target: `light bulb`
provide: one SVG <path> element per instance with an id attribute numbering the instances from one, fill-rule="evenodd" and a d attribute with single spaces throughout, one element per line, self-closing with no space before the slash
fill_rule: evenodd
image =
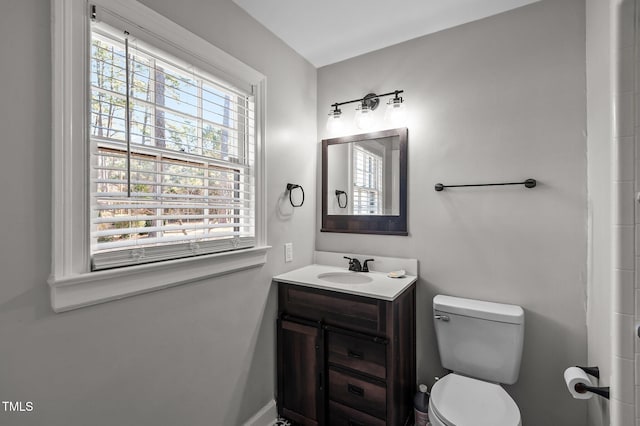
<path id="1" fill-rule="evenodd" d="M 387 102 L 387 109 L 385 113 L 385 121 L 390 124 L 394 126 L 399 127 L 405 125 L 406 119 L 406 110 L 404 106 L 403 99 L 397 96 Z"/>
<path id="2" fill-rule="evenodd" d="M 373 122 L 373 114 L 371 109 L 366 105 L 361 105 L 356 111 L 356 124 L 359 129 L 363 130 L 367 130 L 372 126 Z"/>
<path id="3" fill-rule="evenodd" d="M 342 115 L 341 110 L 336 107 L 336 109 L 330 112 L 328 118 L 326 127 L 329 132 L 333 134 L 338 133 L 342 130 L 343 124 Z"/>

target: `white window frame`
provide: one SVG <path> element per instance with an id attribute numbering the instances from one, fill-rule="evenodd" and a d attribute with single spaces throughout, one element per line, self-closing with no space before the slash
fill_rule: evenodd
<path id="1" fill-rule="evenodd" d="M 264 139 L 265 131 L 266 77 L 252 68 L 152 10 L 134 0 L 52 0 L 52 72 L 53 128 L 52 153 L 52 271 L 48 280 L 53 311 L 60 312 L 91 305 L 263 265 L 268 251 L 266 228 L 266 192 Z M 231 83 L 254 87 L 256 111 L 255 185 L 256 214 L 256 247 L 240 250 L 92 272 L 90 266 L 89 175 L 89 127 L 90 105 L 89 76 L 90 5 L 103 6 L 140 29 L 166 41 L 176 49 L 215 67 L 215 74 Z"/>
<path id="2" fill-rule="evenodd" d="M 381 155 L 362 146 L 356 146 L 356 144 L 352 144 L 350 151 L 350 156 L 349 160 L 350 164 L 350 181 L 352 196 L 353 200 L 351 204 L 351 213 L 357 215 L 380 215 L 384 214 L 383 207 L 384 188 L 382 184 L 385 180 L 385 172 L 383 167 L 381 167 L 381 178 L 379 182 L 380 188 L 376 190 L 378 197 L 378 203 L 376 207 L 376 213 L 363 213 L 359 211 L 355 211 L 356 205 L 356 193 L 358 190 L 356 186 L 356 177 L 357 171 L 355 166 L 356 152 L 354 151 L 359 150 L 368 154 L 366 155 L 374 156 L 381 159 L 381 165 L 384 164 L 384 154 Z"/>

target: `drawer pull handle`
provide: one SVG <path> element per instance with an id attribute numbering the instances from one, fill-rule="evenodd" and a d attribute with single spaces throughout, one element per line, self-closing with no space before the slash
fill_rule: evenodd
<path id="1" fill-rule="evenodd" d="M 360 387 L 350 384 L 348 384 L 348 392 L 352 394 L 357 396 L 362 397 L 364 396 L 364 389 Z"/>
<path id="2" fill-rule="evenodd" d="M 349 349 L 348 352 L 348 357 L 350 358 L 359 359 L 363 359 L 364 357 L 363 353 L 358 351 L 354 351 Z"/>
<path id="3" fill-rule="evenodd" d="M 348 426 L 364 426 L 364 424 L 360 422 L 356 421 L 352 419 L 348 419 Z"/>

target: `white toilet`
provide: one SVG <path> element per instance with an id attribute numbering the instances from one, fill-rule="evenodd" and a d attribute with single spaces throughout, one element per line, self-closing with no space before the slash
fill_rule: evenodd
<path id="1" fill-rule="evenodd" d="M 441 295 L 436 295 L 433 300 L 434 320 L 438 346 L 443 367 L 452 371 L 435 383 L 432 389 L 429 405 L 429 418 L 432 426 L 518 426 L 522 425 L 519 407 L 500 385 L 516 383 L 519 372 L 524 338 L 524 311 L 520 306 L 503 304 Z"/>

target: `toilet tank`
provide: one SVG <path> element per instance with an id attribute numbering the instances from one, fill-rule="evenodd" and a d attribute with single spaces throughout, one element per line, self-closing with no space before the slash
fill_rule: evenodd
<path id="1" fill-rule="evenodd" d="M 483 380 L 497 383 L 514 384 L 518 378 L 522 354 L 524 333 L 524 311 L 521 306 L 482 301 L 441 295 L 436 295 L 433 300 L 434 321 L 440 357 L 443 367 L 452 371 Z"/>

